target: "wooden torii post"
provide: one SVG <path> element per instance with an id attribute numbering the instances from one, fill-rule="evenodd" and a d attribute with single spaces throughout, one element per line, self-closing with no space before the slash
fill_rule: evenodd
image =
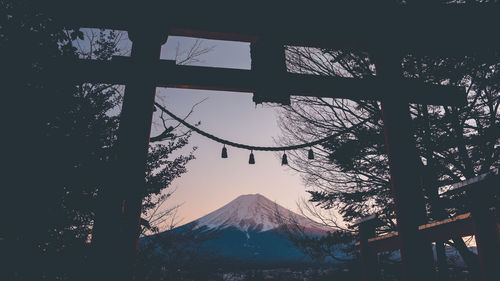
<path id="1" fill-rule="evenodd" d="M 128 31 L 130 39 L 133 43 L 131 53 L 132 62 L 130 67 L 136 75 L 126 83 L 118 134 L 118 146 L 112 171 L 115 182 L 109 184 L 101 194 L 101 202 L 100 211 L 97 215 L 93 233 L 93 245 L 97 250 L 95 257 L 95 278 L 113 280 L 129 280 L 133 275 L 135 255 L 138 249 L 139 244 L 141 206 L 145 191 L 140 187 L 145 185 L 145 170 L 150 134 L 156 88 L 156 83 L 154 75 L 142 75 L 150 70 L 150 66 L 160 59 L 161 46 L 166 42 L 167 35 L 160 31 L 149 33 L 139 30 Z"/>
<path id="2" fill-rule="evenodd" d="M 420 207 L 415 199 L 419 194 L 414 145 L 410 133 L 410 120 L 408 103 L 459 105 L 465 102 L 464 92 L 457 88 L 426 84 L 421 81 L 401 78 L 399 55 L 407 53 L 454 56 L 479 52 L 486 59 L 497 56 L 500 37 L 493 36 L 497 27 L 498 5 L 462 5 L 406 7 L 366 3 L 366 9 L 347 4 L 337 6 L 338 13 L 332 16 L 331 10 L 291 5 L 274 7 L 243 3 L 234 8 L 213 3 L 197 4 L 193 7 L 188 3 L 148 4 L 149 6 L 128 5 L 119 1 L 95 2 L 95 6 L 88 1 L 80 6 L 64 1 L 50 1 L 39 8 L 54 13 L 56 19 L 66 22 L 68 26 L 106 28 L 127 30 L 133 42 L 132 57 L 103 62 L 91 61 L 64 62 L 55 65 L 56 69 L 64 66 L 74 71 L 65 74 L 76 82 L 95 82 L 125 84 L 126 89 L 121 117 L 114 187 L 104 192 L 105 207 L 96 220 L 94 245 L 100 250 L 99 262 L 115 266 L 100 266 L 109 278 L 131 279 L 134 254 L 137 244 L 142 191 L 155 87 L 173 87 L 248 92 L 259 91 L 263 85 L 254 71 L 190 66 L 176 66 L 174 62 L 159 60 L 160 47 L 168 35 L 249 42 L 258 42 L 262 34 L 269 36 L 270 26 L 281 44 L 364 51 L 377 55 L 377 76 L 369 79 L 357 79 L 286 73 L 279 77 L 292 95 L 357 99 L 373 99 L 381 101 L 393 196 L 395 201 L 405 280 L 429 280 L 433 279 L 430 246 L 418 234 Z M 488 29 L 490 36 L 482 36 L 481 29 Z M 282 15 L 290 20 L 276 19 L 276 15 Z M 185 10 L 189 13 L 170 12 Z"/>
<path id="3" fill-rule="evenodd" d="M 397 230 L 400 235 L 402 267 L 403 279 L 408 280 L 434 280 L 435 276 L 433 267 L 434 261 L 431 244 L 425 241 L 418 231 L 419 225 L 425 223 L 425 205 L 419 179 L 416 148 L 411 129 L 411 120 L 408 101 L 397 96 L 403 94 L 394 91 L 394 96 L 390 99 L 382 99 L 381 104 L 386 149 L 389 162 L 391 184 L 397 223 Z M 381 57 L 380 61 L 376 61 L 377 74 L 387 80 L 388 90 L 390 91 L 393 81 L 398 81 L 398 77 L 402 75 L 401 70 L 401 60 L 392 53 Z"/>

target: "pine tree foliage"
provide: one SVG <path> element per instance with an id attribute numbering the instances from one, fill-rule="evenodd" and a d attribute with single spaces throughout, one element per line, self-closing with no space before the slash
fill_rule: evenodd
<path id="1" fill-rule="evenodd" d="M 16 137 L 6 157 L 13 168 L 8 180 L 10 187 L 4 197 L 9 199 L 2 206 L 16 212 L 10 214 L 1 212 L 9 228 L 0 231 L 3 261 L 8 261 L 8 280 L 65 280 L 85 276 L 90 250 L 91 233 L 100 191 L 114 180 L 109 177 L 113 165 L 123 88 L 115 85 L 85 83 L 76 85 L 62 77 L 53 77 L 41 80 L 48 65 L 55 59 L 80 57 L 88 59 L 107 60 L 121 51 L 119 44 L 122 33 L 108 30 L 92 31 L 88 33 L 79 30 L 69 29 L 36 10 L 32 1 L 1 1 L 0 48 L 2 55 L 2 73 L 7 73 L 2 89 L 12 110 L 18 110 L 10 115 L 17 117 L 10 128 Z M 144 188 L 145 204 L 142 212 L 146 214 L 160 202 L 153 199 L 172 193 L 167 190 L 173 180 L 187 171 L 186 164 L 194 158 L 193 151 L 188 148 L 189 132 L 180 133 L 172 129 L 168 137 L 151 144 L 147 164 L 147 182 Z M 85 44 L 89 48 L 78 48 L 78 43 Z"/>
<path id="2" fill-rule="evenodd" d="M 293 105 L 284 109 L 280 124 L 285 137 L 281 140 L 285 143 L 308 140 L 334 133 L 357 124 L 362 125 L 318 148 L 316 160 L 305 160 L 301 152 L 292 154 L 292 167 L 302 173 L 305 183 L 310 186 L 311 201 L 325 208 L 336 208 L 347 222 L 375 213 L 389 220 L 394 218 L 387 162 L 379 104 L 372 101 L 354 101 L 295 97 Z M 468 105 L 463 107 L 411 105 L 412 129 L 421 163 L 434 172 L 439 187 L 473 177 L 498 167 L 500 158 L 499 139 L 500 118 L 499 107 L 499 65 L 482 61 L 475 57 L 457 58 L 437 58 L 406 56 L 402 65 L 405 76 L 421 79 L 430 83 L 465 86 L 467 93 Z M 338 51 L 290 47 L 288 51 L 289 66 L 293 71 L 349 77 L 367 77 L 376 75 L 374 67 L 366 54 L 347 53 Z"/>

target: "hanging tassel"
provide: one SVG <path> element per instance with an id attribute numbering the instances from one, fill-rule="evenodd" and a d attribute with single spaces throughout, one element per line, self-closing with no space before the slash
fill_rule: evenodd
<path id="1" fill-rule="evenodd" d="M 314 154 L 312 148 L 310 148 L 310 150 L 308 152 L 308 158 L 309 160 L 313 160 L 314 158 Z"/>
<path id="2" fill-rule="evenodd" d="M 225 144 L 222 149 L 221 158 L 228 158 L 227 149 L 225 146 Z"/>
<path id="3" fill-rule="evenodd" d="M 253 152 L 253 150 L 252 150 L 250 155 L 249 158 L 249 164 L 255 164 L 255 160 Z"/>
<path id="4" fill-rule="evenodd" d="M 281 165 L 283 166 L 284 165 L 288 165 L 287 156 L 285 152 L 284 153 L 282 157 L 282 161 Z"/>

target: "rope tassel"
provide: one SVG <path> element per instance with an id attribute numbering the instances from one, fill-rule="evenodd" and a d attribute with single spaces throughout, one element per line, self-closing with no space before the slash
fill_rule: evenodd
<path id="1" fill-rule="evenodd" d="M 225 146 L 225 144 L 222 149 L 221 156 L 221 158 L 228 158 L 227 149 Z"/>
<path id="2" fill-rule="evenodd" d="M 249 158 L 249 164 L 255 164 L 255 160 L 253 152 L 253 150 L 252 150 L 250 155 Z"/>
<path id="3" fill-rule="evenodd" d="M 314 160 L 314 153 L 311 147 L 308 152 L 308 159 L 310 160 Z"/>
<path id="4" fill-rule="evenodd" d="M 284 153 L 282 157 L 282 161 L 281 165 L 283 166 L 284 165 L 288 165 L 287 156 L 285 152 Z"/>

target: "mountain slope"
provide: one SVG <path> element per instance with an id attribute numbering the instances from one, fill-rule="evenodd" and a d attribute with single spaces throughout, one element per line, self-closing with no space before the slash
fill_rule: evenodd
<path id="1" fill-rule="evenodd" d="M 280 223 L 286 222 L 296 224 L 308 235 L 317 236 L 326 235 L 329 229 L 289 210 L 273 202 L 260 194 L 252 194 L 248 195 L 242 195 L 220 208 L 192 222 L 169 231 L 158 234 L 159 239 L 173 239 L 174 235 L 182 235 L 189 232 L 194 233 L 196 237 L 204 237 L 197 248 L 202 255 L 234 261 L 241 261 L 247 264 L 252 263 L 275 263 L 306 262 L 310 261 L 300 250 L 294 247 L 281 227 Z M 277 218 L 278 213 L 283 219 Z"/>
<path id="2" fill-rule="evenodd" d="M 329 229 L 289 210 L 281 206 L 259 194 L 250 194 L 248 195 L 241 195 L 226 205 L 198 219 L 193 222 L 199 227 L 206 227 L 209 229 L 222 229 L 230 227 L 234 227 L 242 231 L 255 231 L 262 232 L 280 228 L 280 223 L 277 214 L 283 218 L 285 222 L 292 223 L 296 223 L 302 227 L 308 234 L 315 235 L 325 235 Z"/>

